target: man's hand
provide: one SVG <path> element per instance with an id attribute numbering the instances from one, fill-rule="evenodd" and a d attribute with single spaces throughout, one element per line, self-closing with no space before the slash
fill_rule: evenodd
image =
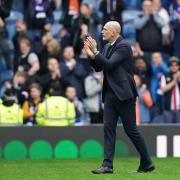
<path id="1" fill-rule="evenodd" d="M 86 40 L 84 41 L 88 43 L 87 44 L 90 50 L 95 54 L 95 53 L 97 50 L 97 44 L 95 40 L 96 39 L 91 38 L 93 37 L 88 36 Z"/>
<path id="2" fill-rule="evenodd" d="M 88 42 L 84 42 L 84 50 L 87 55 L 88 56 L 92 59 L 96 58 L 95 57 L 95 54 L 93 53 L 89 47 Z"/>

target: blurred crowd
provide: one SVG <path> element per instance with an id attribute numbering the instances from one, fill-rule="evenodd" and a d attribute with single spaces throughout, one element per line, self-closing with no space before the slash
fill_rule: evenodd
<path id="1" fill-rule="evenodd" d="M 134 77 L 139 95 L 136 104 L 136 120 L 137 124 L 150 123 L 180 123 L 180 0 L 89 0 L 0 0 L 0 108 L 0 124 L 7 124 L 55 126 L 80 125 L 95 123 L 103 123 L 103 105 L 101 102 L 101 93 L 103 81 L 103 74 L 99 72 L 95 72 L 89 65 L 90 60 L 85 53 L 83 49 L 83 43 L 85 35 L 89 34 L 97 40 L 99 49 L 103 49 L 104 43 L 101 39 L 101 30 L 104 24 L 110 20 L 116 20 L 121 24 L 122 28 L 121 34 L 131 45 L 134 58 Z"/>

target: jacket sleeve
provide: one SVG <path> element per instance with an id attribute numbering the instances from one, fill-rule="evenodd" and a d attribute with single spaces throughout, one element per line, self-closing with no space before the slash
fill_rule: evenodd
<path id="1" fill-rule="evenodd" d="M 95 95 L 101 91 L 102 89 L 102 85 L 96 81 L 93 77 L 88 76 L 85 80 L 85 91 L 88 97 L 90 96 L 90 97 Z"/>
<path id="2" fill-rule="evenodd" d="M 127 58 L 132 55 L 132 51 L 131 51 L 130 47 L 126 46 L 128 45 L 123 44 L 123 45 L 117 47 L 114 52 L 110 58 L 111 59 L 108 59 L 103 55 L 100 53 L 99 53 L 96 55 L 94 60 L 98 65 L 103 67 L 104 69 L 111 70 L 115 67 L 119 65 L 121 63 Z"/>
<path id="3" fill-rule="evenodd" d="M 38 125 L 44 125 L 44 121 L 45 109 L 45 104 L 43 103 L 41 103 L 38 105 L 38 109 L 36 115 L 36 121 Z"/>
<path id="4" fill-rule="evenodd" d="M 68 103 L 67 116 L 67 120 L 70 122 L 68 124 L 70 125 L 74 125 L 75 121 L 76 114 L 75 111 L 75 107 L 73 103 L 69 102 Z"/>

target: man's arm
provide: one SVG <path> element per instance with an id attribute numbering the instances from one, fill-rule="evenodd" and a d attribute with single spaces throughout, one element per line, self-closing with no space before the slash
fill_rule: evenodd
<path id="1" fill-rule="evenodd" d="M 112 69 L 124 61 L 127 57 L 131 56 L 132 53 L 130 48 L 126 45 L 122 45 L 118 47 L 112 55 L 110 59 L 108 59 L 103 55 L 100 53 L 97 54 L 94 59 L 95 62 L 100 65 L 104 68 L 110 70 Z"/>

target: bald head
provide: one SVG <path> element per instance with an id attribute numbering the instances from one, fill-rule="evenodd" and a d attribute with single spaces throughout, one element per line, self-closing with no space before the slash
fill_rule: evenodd
<path id="1" fill-rule="evenodd" d="M 116 21 L 110 21 L 106 23 L 106 25 L 108 28 L 109 29 L 115 33 L 118 34 L 120 34 L 121 30 L 121 28 L 120 24 Z"/>
<path id="2" fill-rule="evenodd" d="M 102 39 L 105 41 L 110 43 L 116 41 L 116 39 L 120 36 L 121 28 L 120 24 L 116 21 L 110 21 L 108 22 L 104 25 L 104 26 L 102 30 Z"/>

